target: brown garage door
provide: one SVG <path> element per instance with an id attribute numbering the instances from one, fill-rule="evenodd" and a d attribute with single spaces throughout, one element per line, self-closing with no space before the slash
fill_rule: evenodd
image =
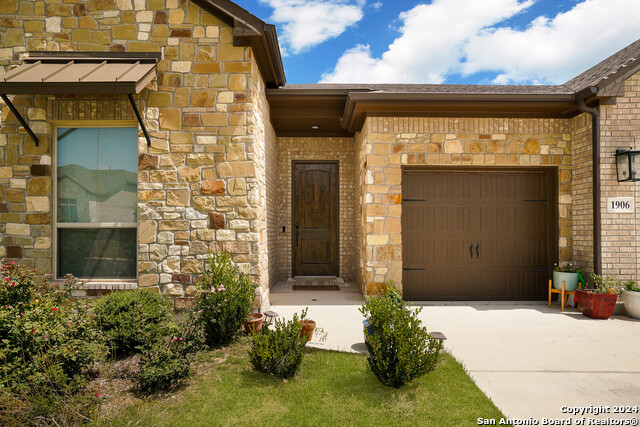
<path id="1" fill-rule="evenodd" d="M 437 170 L 427 171 L 407 170 L 403 172 L 403 202 L 402 225 L 403 247 L 403 290 L 406 300 L 536 300 L 545 298 L 548 279 L 556 252 L 554 248 L 556 196 L 553 169 L 507 171 L 503 170 L 481 171 L 477 170 Z"/>

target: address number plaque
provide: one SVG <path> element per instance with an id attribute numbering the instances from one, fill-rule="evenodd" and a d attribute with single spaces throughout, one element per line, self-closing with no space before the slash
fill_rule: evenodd
<path id="1" fill-rule="evenodd" d="M 607 199 L 607 213 L 635 213 L 635 202 L 633 197 L 611 197 Z"/>

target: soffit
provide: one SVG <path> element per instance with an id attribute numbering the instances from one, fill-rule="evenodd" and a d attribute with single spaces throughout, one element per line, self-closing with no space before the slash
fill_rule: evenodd
<path id="1" fill-rule="evenodd" d="M 575 94 L 565 86 L 548 86 L 544 87 L 433 85 L 291 85 L 284 88 L 266 91 L 271 110 L 271 119 L 278 136 L 351 136 L 362 129 L 366 117 L 377 116 L 471 117 L 564 118 L 573 116 L 579 113 L 575 100 Z M 312 129 L 311 125 L 318 125 L 320 129 Z"/>

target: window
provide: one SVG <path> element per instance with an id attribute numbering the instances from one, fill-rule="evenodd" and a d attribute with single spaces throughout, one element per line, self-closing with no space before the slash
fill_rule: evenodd
<path id="1" fill-rule="evenodd" d="M 57 171 L 56 227 L 57 237 L 57 272 L 60 277 L 70 272 L 80 278 L 123 279 L 136 279 L 137 219 L 137 127 L 69 128 L 58 127 L 56 131 L 57 143 L 56 159 Z"/>
<path id="2" fill-rule="evenodd" d="M 76 199 L 60 198 L 58 205 L 59 211 L 58 209 L 59 215 L 58 220 L 61 222 L 78 222 L 77 213 L 77 204 Z"/>

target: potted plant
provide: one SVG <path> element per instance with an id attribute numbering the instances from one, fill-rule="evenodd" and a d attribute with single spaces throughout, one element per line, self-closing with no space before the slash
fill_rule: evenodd
<path id="1" fill-rule="evenodd" d="M 264 315 L 260 313 L 251 313 L 248 318 L 243 324 L 245 332 L 249 334 L 253 332 L 257 332 L 261 330 L 263 325 Z"/>
<path id="2" fill-rule="evenodd" d="M 628 315 L 636 319 L 640 319 L 640 288 L 635 281 L 630 281 L 625 284 L 625 288 L 622 292 L 622 300 L 626 311 Z"/>
<path id="3" fill-rule="evenodd" d="M 580 280 L 581 276 L 582 267 L 572 265 L 574 264 L 569 263 L 562 265 L 556 263 L 554 267 L 553 276 L 553 285 L 555 289 L 562 290 L 562 284 L 564 281 L 565 287 L 564 286 L 565 291 L 575 291 L 578 287 L 578 282 L 580 281 L 584 282 L 584 279 Z"/>
<path id="4" fill-rule="evenodd" d="M 594 284 L 594 288 L 590 289 L 577 289 L 576 294 L 578 305 L 581 311 L 585 316 L 596 319 L 608 319 L 614 310 L 618 295 L 621 290 L 621 282 L 611 277 L 592 274 Z"/>
<path id="5" fill-rule="evenodd" d="M 315 321 L 307 319 L 303 319 L 299 321 L 301 323 L 302 327 L 300 334 L 300 338 L 307 337 L 307 341 L 311 341 L 316 323 Z"/>

